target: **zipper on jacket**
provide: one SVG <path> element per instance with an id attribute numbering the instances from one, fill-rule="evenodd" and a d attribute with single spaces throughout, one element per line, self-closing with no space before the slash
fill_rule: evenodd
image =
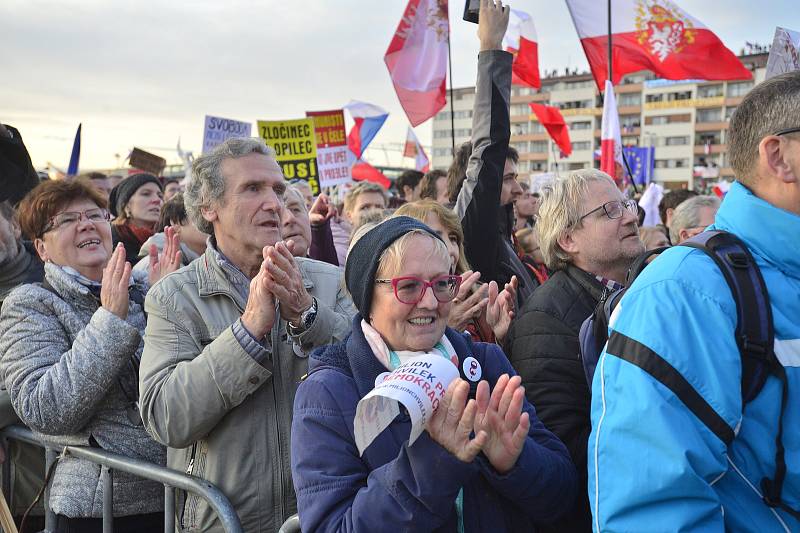
<path id="1" fill-rule="evenodd" d="M 187 466 L 186 471 L 186 475 L 191 475 L 194 465 L 195 456 L 197 448 L 197 441 L 192 446 L 192 450 L 190 455 L 190 459 Z M 184 522 L 184 519 L 189 498 L 189 491 L 184 491 L 185 494 L 185 498 L 182 506 L 180 519 L 179 521 L 181 528 L 185 528 L 186 526 Z"/>
<path id="2" fill-rule="evenodd" d="M 276 348 L 279 348 L 280 341 L 279 338 L 281 318 L 276 304 L 275 321 L 272 332 L 273 378 L 273 396 L 277 445 L 278 460 L 276 464 L 278 468 L 279 486 L 280 521 L 282 522 L 285 517 L 285 499 L 281 435 L 280 426 L 280 418 L 278 410 L 278 399 L 277 384 L 281 383 L 280 379 L 280 365 L 283 359 L 277 357 Z"/>

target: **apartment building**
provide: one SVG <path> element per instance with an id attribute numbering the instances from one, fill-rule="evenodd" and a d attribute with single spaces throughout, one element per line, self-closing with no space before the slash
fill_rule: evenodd
<path id="1" fill-rule="evenodd" d="M 658 79 L 650 72 L 644 71 L 627 75 L 615 89 L 620 120 L 622 141 L 625 146 L 655 146 L 654 180 L 668 188 L 703 188 L 721 178 L 733 179 L 727 152 L 727 131 L 730 116 L 745 94 L 757 83 L 764 79 L 768 53 L 739 56 L 741 60 L 755 75 L 752 81 L 674 81 Z M 590 73 L 543 77 L 541 90 L 513 85 L 511 97 L 511 143 L 520 153 L 520 175 L 526 175 L 598 167 L 602 116 L 602 99 Z M 470 140 L 474 87 L 454 89 L 452 128 L 450 106 L 446 106 L 433 120 L 432 167 L 446 169 L 451 162 L 452 130 L 455 134 L 455 145 Z M 572 149 L 570 157 L 561 158 L 557 148 L 528 107 L 531 102 L 558 106 L 569 126 Z"/>

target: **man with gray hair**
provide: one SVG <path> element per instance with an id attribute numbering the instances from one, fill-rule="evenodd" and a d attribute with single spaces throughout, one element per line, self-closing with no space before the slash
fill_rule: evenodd
<path id="1" fill-rule="evenodd" d="M 283 221 L 283 238 L 294 242 L 292 253 L 295 257 L 309 257 L 335 266 L 339 266 L 334 240 L 332 235 L 330 221 L 336 210 L 329 204 L 326 195 L 320 194 L 311 206 L 310 211 L 306 207 L 303 191 L 294 185 L 290 185 L 286 191 Z"/>
<path id="2" fill-rule="evenodd" d="M 309 259 L 292 257 L 294 242 L 281 237 L 286 182 L 273 150 L 260 139 L 230 139 L 194 161 L 184 200 L 188 214 L 198 229 L 210 235 L 206 252 L 187 266 L 157 282 L 148 292 L 145 304 L 148 320 L 140 371 L 140 406 L 143 423 L 155 439 L 168 446 L 169 467 L 203 478 L 219 487 L 233 504 L 246 532 L 274 532 L 296 509 L 289 462 L 289 434 L 295 388 L 307 370 L 307 356 L 312 349 L 345 339 L 355 310 L 340 283 L 340 271 L 334 266 Z M 176 508 L 181 530 L 211 532 L 222 531 L 214 511 L 198 496 L 184 492 Z"/>
<path id="3" fill-rule="evenodd" d="M 538 221 L 534 228 L 539 237 L 540 249 L 546 264 L 554 273 L 525 303 L 507 335 L 506 351 L 513 366 L 522 378 L 528 400 L 536 407 L 537 414 L 544 424 L 564 442 L 579 473 L 582 489 L 573 509 L 557 522 L 541 527 L 541 531 L 564 532 L 590 532 L 591 515 L 586 495 L 587 439 L 591 428 L 589 418 L 590 398 L 581 360 L 578 336 L 581 325 L 607 293 L 622 286 L 629 266 L 645 250 L 638 234 L 636 201 L 625 199 L 608 174 L 588 168 L 554 180 L 543 189 Z"/>
<path id="4" fill-rule="evenodd" d="M 776 76 L 755 86 L 738 105 L 728 127 L 730 160 L 736 177 L 710 228 L 734 234 L 746 249 L 722 252 L 716 259 L 693 247 L 675 246 L 661 254 L 628 288 L 610 320 L 608 342 L 598 362 L 593 381 L 592 433 L 589 439 L 589 490 L 595 531 L 644 531 L 663 528 L 675 531 L 800 531 L 800 408 L 800 194 L 800 71 Z M 736 300 L 726 277 L 736 270 L 752 281 L 736 283 Z M 747 329 L 737 335 L 739 322 Z"/>
<path id="5" fill-rule="evenodd" d="M 714 222 L 714 218 L 720 205 L 720 200 L 716 196 L 704 195 L 692 197 L 680 204 L 675 209 L 672 216 L 671 225 L 669 228 L 671 242 L 676 245 L 681 243 L 695 236 L 703 231 Z"/>

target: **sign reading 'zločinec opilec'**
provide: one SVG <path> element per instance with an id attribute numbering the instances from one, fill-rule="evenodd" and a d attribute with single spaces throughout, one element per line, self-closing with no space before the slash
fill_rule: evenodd
<path id="1" fill-rule="evenodd" d="M 320 192 L 318 178 L 316 140 L 313 118 L 276 121 L 257 121 L 259 135 L 265 142 L 275 150 L 277 162 L 282 168 L 286 180 L 299 179 L 307 181 L 316 195 Z"/>

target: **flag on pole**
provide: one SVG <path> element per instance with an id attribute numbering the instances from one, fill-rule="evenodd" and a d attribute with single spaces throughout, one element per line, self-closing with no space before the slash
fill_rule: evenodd
<path id="1" fill-rule="evenodd" d="M 425 173 L 429 171 L 430 169 L 429 159 L 417 138 L 413 129 L 409 125 L 403 155 L 406 157 L 415 158 L 415 170 Z"/>
<path id="2" fill-rule="evenodd" d="M 571 143 L 567 126 L 561 113 L 558 107 L 534 103 L 529 104 L 532 111 L 561 151 L 564 157 L 569 156 L 572 151 Z"/>
<path id="3" fill-rule="evenodd" d="M 622 147 L 620 131 L 619 118 L 613 87 L 610 81 L 606 80 L 605 87 L 603 112 L 602 116 L 601 139 L 601 170 L 609 175 L 617 182 L 621 179 L 623 162 L 622 155 Z"/>
<path id="4" fill-rule="evenodd" d="M 713 80 L 729 80 L 752 79 L 752 74 L 713 32 L 670 0 L 614 0 L 611 14 L 613 55 L 613 75 L 612 84 L 617 84 L 625 74 L 642 70 L 651 70 L 659 77 L 672 80 L 694 79 Z M 598 87 L 608 78 L 608 3 L 595 0 L 567 0 L 568 7 Z"/>
<path id="5" fill-rule="evenodd" d="M 623 148 L 623 152 L 630 166 L 631 173 L 630 178 L 635 184 L 642 185 L 648 184 L 652 179 L 654 171 L 655 157 L 654 159 L 655 147 L 641 147 L 632 146 Z"/>
<path id="6" fill-rule="evenodd" d="M 79 169 L 79 165 L 81 145 L 81 137 L 82 123 L 79 123 L 76 133 L 71 154 L 67 172 L 67 176 L 77 176 Z"/>
<path id="7" fill-rule="evenodd" d="M 390 43 L 384 58 L 401 105 L 405 111 L 412 126 L 416 126 L 435 115 L 445 104 L 449 25 L 447 0 L 409 0 L 402 18 Z"/>
<path id="8" fill-rule="evenodd" d="M 352 101 L 343 107 L 349 112 L 355 123 L 348 136 L 348 146 L 357 159 L 361 158 L 364 151 L 380 129 L 388 117 L 388 112 L 381 108 L 375 105 L 363 102 L 356 101 Z"/>
<path id="9" fill-rule="evenodd" d="M 511 9 L 509 23 L 502 45 L 505 50 L 515 55 L 512 67 L 512 83 L 530 86 L 536 88 L 541 87 L 538 63 L 538 40 L 533 19 L 529 14 L 515 9 Z"/>
<path id="10" fill-rule="evenodd" d="M 361 160 L 353 165 L 351 173 L 352 176 L 355 181 L 367 181 L 380 184 L 387 190 L 391 187 L 391 181 L 380 171 L 365 161 Z"/>

